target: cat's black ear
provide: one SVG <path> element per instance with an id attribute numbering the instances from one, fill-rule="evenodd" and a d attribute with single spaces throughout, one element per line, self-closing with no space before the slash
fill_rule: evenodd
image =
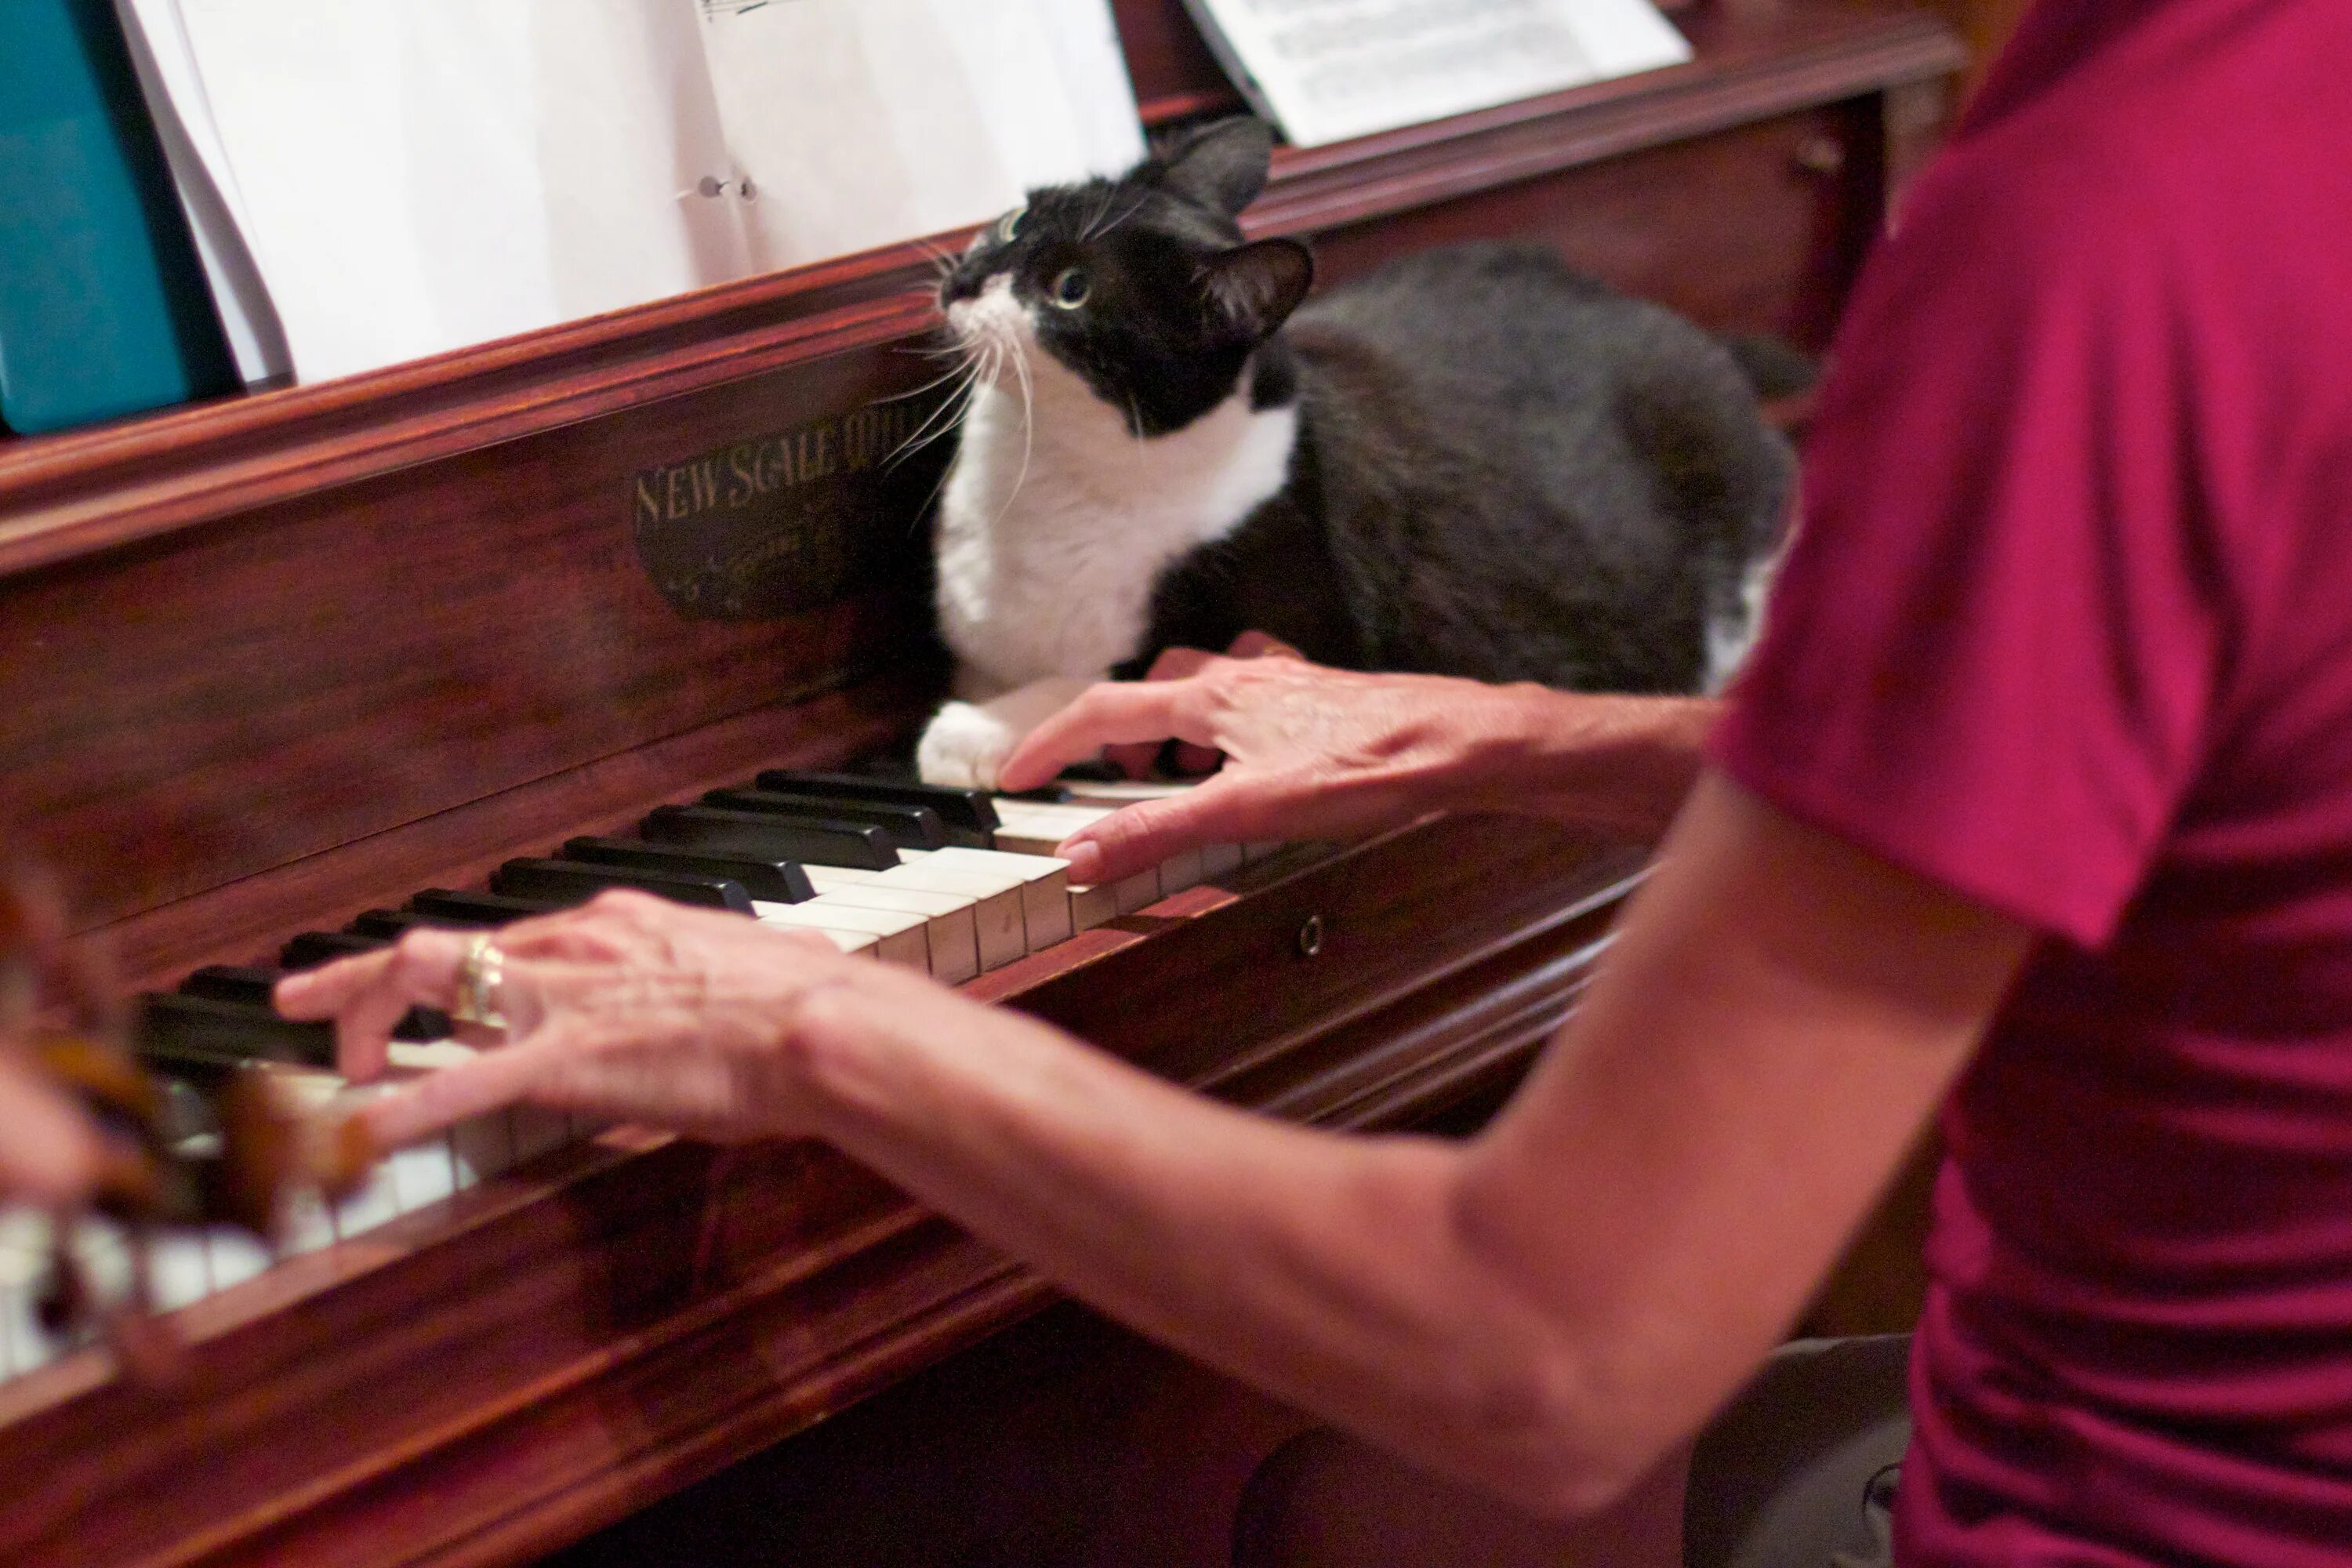
<path id="1" fill-rule="evenodd" d="M 1206 325 L 1213 336 L 1255 344 L 1270 337 L 1307 296 L 1315 274 L 1311 253 L 1302 243 L 1288 238 L 1271 238 L 1243 245 L 1217 254 L 1203 264 L 1200 276 Z"/>
<path id="2" fill-rule="evenodd" d="M 1164 190 L 1230 216 L 1236 216 L 1260 195 L 1268 176 L 1273 132 L 1263 120 L 1236 116 L 1183 134 L 1158 151 L 1161 169 L 1159 183 Z"/>

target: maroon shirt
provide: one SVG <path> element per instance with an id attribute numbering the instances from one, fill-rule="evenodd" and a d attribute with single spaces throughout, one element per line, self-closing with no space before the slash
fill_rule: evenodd
<path id="1" fill-rule="evenodd" d="M 1860 284 L 1809 447 L 1805 519 L 1714 754 L 1732 777 L 1788 811 L 2046 932 L 1946 1113 L 1927 1304 L 1912 1369 L 1916 1437 L 1897 1504 L 1898 1560 L 1907 1564 L 2352 1563 L 2352 0 L 2053 0 L 2036 14 Z"/>

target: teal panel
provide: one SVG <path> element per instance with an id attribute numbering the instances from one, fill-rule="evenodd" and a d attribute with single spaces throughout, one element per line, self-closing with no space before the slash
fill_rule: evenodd
<path id="1" fill-rule="evenodd" d="M 19 432 L 47 430 L 219 394 L 237 385 L 233 363 L 110 0 L 0 0 L 0 422 Z"/>

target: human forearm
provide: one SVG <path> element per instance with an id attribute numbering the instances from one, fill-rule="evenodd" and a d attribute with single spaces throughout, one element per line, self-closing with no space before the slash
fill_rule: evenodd
<path id="1" fill-rule="evenodd" d="M 1617 1425 L 1592 1402 L 1566 1397 L 1576 1351 L 1527 1298 L 1464 1245 L 1457 1222 L 1458 1148 L 1419 1139 L 1354 1140 L 1281 1125 L 1207 1103 L 1021 1017 L 950 1006 L 915 1009 L 840 991 L 803 1021 L 800 1038 L 815 1131 L 1087 1300 L 1198 1357 L 1444 1470 L 1538 1507 L 1575 1506 L 1621 1478 L 1626 1456 L 1591 1451 Z"/>
<path id="2" fill-rule="evenodd" d="M 1199 843 L 1360 837 L 1441 810 L 1484 809 L 1540 815 L 1652 837 L 1670 820 L 1695 776 L 1715 704 L 1707 700 L 1585 695 L 1426 675 L 1372 675 L 1318 668 L 1293 658 L 1219 659 L 1195 654 L 1191 674 L 1165 680 L 1097 685 L 1036 729 L 1005 763 L 1002 782 L 1016 790 L 1046 781 L 1069 762 L 1104 750 L 1171 739 L 1226 757 L 1220 772 L 1183 795 L 1136 805 L 1075 836 L 1063 848 L 1082 880 L 1112 880 Z"/>
<path id="3" fill-rule="evenodd" d="M 1466 758 L 1459 784 L 1444 802 L 1450 809 L 1507 811 L 1612 827 L 1638 837 L 1656 837 L 1670 823 L 1702 768 L 1704 741 L 1721 707 L 1714 698 L 1570 694 L 1525 684 L 1498 689 L 1494 700 L 1508 716 L 1489 755 L 1473 764 Z"/>

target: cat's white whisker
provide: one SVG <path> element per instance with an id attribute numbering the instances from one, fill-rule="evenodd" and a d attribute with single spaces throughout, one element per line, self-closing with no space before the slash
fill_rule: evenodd
<path id="1" fill-rule="evenodd" d="M 894 468 L 923 447 L 956 428 L 983 378 L 982 364 L 975 354 L 942 380 L 961 379 L 934 410 L 885 458 L 885 468 Z"/>

